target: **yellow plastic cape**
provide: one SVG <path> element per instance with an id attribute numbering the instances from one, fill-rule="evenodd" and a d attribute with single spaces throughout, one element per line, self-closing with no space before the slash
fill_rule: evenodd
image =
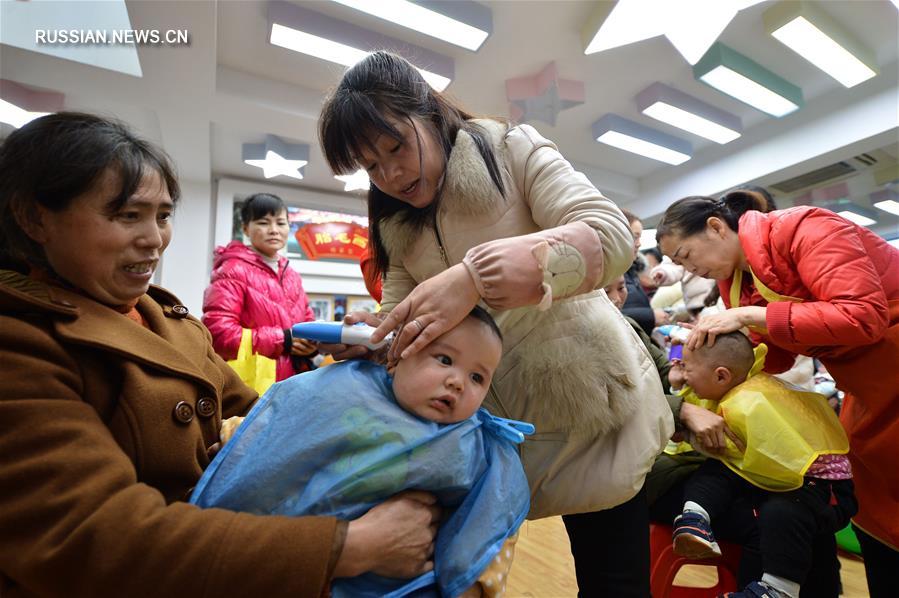
<path id="1" fill-rule="evenodd" d="M 690 387 L 685 387 L 680 394 L 686 401 L 710 410 L 723 417 L 728 426 L 747 446 L 742 454 L 728 437 L 724 454 L 720 459 L 730 469 L 754 485 L 769 491 L 788 491 L 801 487 L 804 476 L 809 467 L 819 456 L 827 454 L 846 454 L 849 449 L 848 439 L 835 413 L 823 395 L 803 390 L 762 372 L 767 347 L 761 343 L 755 350 L 755 362 L 745 381 L 732 389 L 717 403 L 699 398 Z M 665 451 L 670 455 L 694 449 L 689 443 L 683 442 Z"/>

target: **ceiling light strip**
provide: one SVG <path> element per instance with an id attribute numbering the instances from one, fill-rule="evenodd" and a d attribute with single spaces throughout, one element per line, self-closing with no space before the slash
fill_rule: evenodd
<path id="1" fill-rule="evenodd" d="M 455 76 L 453 59 L 424 48 L 400 41 L 282 0 L 271 0 L 268 5 L 268 16 L 270 24 L 270 40 L 272 44 L 346 66 L 352 66 L 371 51 L 388 50 L 403 56 L 418 68 L 425 80 L 438 91 L 444 90 Z"/>
<path id="2" fill-rule="evenodd" d="M 804 105 L 801 89 L 743 55 L 719 42 L 713 45 L 703 58 L 693 67 L 694 77 L 716 89 L 759 110 L 776 117 L 782 117 L 800 108 Z"/>
<path id="3" fill-rule="evenodd" d="M 774 37 L 801 56 L 848 88 L 852 87 L 875 76 L 877 72 L 874 66 L 875 62 L 872 53 L 855 39 L 852 35 L 824 12 L 808 2 L 792 0 L 788 2 L 779 2 L 766 11 L 763 16 L 766 30 Z"/>
<path id="4" fill-rule="evenodd" d="M 493 30 L 492 11 L 487 7 L 470 0 L 439 1 L 377 0 L 332 0 L 338 3 L 424 34 L 476 52 Z"/>
<path id="5" fill-rule="evenodd" d="M 692 155 L 692 145 L 687 141 L 629 120 L 614 114 L 607 114 L 592 124 L 593 137 L 599 142 L 646 157 L 674 165 L 678 165 L 690 159 Z"/>
<path id="6" fill-rule="evenodd" d="M 696 98 L 657 81 L 639 93 L 635 98 L 638 109 L 646 115 L 691 133 L 721 144 L 729 143 L 742 135 L 742 124 L 739 117 L 706 103 Z"/>

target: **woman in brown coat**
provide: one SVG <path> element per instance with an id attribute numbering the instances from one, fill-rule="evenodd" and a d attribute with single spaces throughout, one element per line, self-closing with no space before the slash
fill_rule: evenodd
<path id="1" fill-rule="evenodd" d="M 257 397 L 212 350 L 209 333 L 172 294 L 149 283 L 172 234 L 170 220 L 180 191 L 166 155 L 116 123 L 85 114 L 62 113 L 39 118 L 11 134 L 0 148 L 0 362 L 4 363 L 0 386 L 0 593 L 4 596 L 321 596 L 333 577 L 371 571 L 407 578 L 430 568 L 435 512 L 430 495 L 415 493 L 397 497 L 349 523 L 326 517 L 288 518 L 199 509 L 184 502 L 210 460 L 209 449 L 217 445 L 222 418 L 246 413 Z"/>

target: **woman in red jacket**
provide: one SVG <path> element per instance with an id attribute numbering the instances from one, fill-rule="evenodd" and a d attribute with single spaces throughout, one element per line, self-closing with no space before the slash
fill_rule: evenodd
<path id="1" fill-rule="evenodd" d="M 251 329 L 253 352 L 277 360 L 276 381 L 312 368 L 309 358 L 317 351 L 315 345 L 306 340 L 291 338 L 290 328 L 293 324 L 314 319 L 300 276 L 278 252 L 285 246 L 289 232 L 289 225 L 286 206 L 280 198 L 270 194 L 260 193 L 248 197 L 240 211 L 244 234 L 250 241 L 250 247 L 239 241 L 233 241 L 226 246 L 216 248 L 211 283 L 204 295 L 203 322 L 211 332 L 215 351 L 225 359 L 236 359 L 241 341 L 242 329 Z"/>
<path id="2" fill-rule="evenodd" d="M 796 353 L 820 358 L 847 397 L 840 417 L 850 439 L 850 456 L 860 508 L 854 521 L 862 546 L 871 597 L 895 595 L 892 580 L 899 567 L 899 470 L 894 461 L 899 448 L 899 251 L 877 235 L 829 211 L 807 205 L 763 214 L 752 195 L 734 191 L 720 201 L 706 197 L 687 197 L 669 206 L 656 232 L 663 253 L 699 276 L 716 279 L 728 310 L 700 320 L 687 343 L 692 349 L 704 343 L 713 344 L 716 336 L 748 326 L 754 341 L 763 341 L 770 347 L 766 368 L 771 374 L 791 368 Z"/>

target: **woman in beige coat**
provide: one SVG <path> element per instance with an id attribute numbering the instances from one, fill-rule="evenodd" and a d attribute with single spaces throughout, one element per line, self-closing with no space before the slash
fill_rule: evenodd
<path id="1" fill-rule="evenodd" d="M 504 356 L 484 405 L 497 415 L 533 422 L 538 433 L 523 444 L 522 457 L 532 490 L 531 518 L 565 514 L 582 595 L 648 596 L 648 528 L 643 479 L 674 427 L 651 358 L 601 288 L 622 274 L 632 261 L 632 236 L 621 211 L 560 155 L 553 144 L 527 125 L 513 126 L 494 120 L 476 120 L 430 88 L 408 61 L 378 51 L 350 69 L 323 108 L 319 133 L 326 159 L 337 174 L 365 167 L 373 183 L 369 195 L 370 236 L 377 269 L 384 277 L 382 310 L 388 314 L 375 336 L 400 327 L 390 358 L 404 357 L 420 349 L 461 320 L 470 308 L 483 300 L 503 330 Z M 339 356 L 362 355 L 365 349 L 354 347 Z"/>
<path id="2" fill-rule="evenodd" d="M 0 593 L 5 598 L 45 596 L 84 597 L 126 596 L 207 597 L 249 596 L 318 597 L 326 593 L 331 577 L 373 570 L 397 577 L 414 577 L 432 566 L 434 499 L 422 493 L 391 499 L 349 524 L 329 517 L 290 518 L 200 509 L 184 502 L 210 460 L 209 451 L 218 443 L 222 418 L 246 413 L 257 397 L 213 350 L 209 333 L 172 294 L 149 283 L 172 234 L 170 221 L 179 191 L 167 156 L 119 124 L 86 114 L 60 113 L 39 118 L 11 134 L 0 147 L 0 357 L 0 569 Z"/>

